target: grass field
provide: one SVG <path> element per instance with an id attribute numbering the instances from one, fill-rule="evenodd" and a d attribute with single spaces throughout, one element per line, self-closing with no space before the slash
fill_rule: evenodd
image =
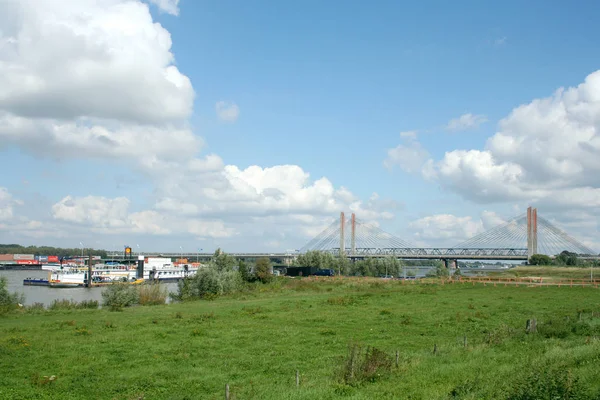
<path id="1" fill-rule="evenodd" d="M 571 392 L 580 398 L 597 398 L 600 388 L 600 340 L 600 290 L 591 288 L 410 284 L 372 279 L 337 278 L 326 280 L 281 280 L 260 290 L 221 299 L 159 306 L 126 308 L 123 312 L 87 310 L 43 311 L 15 314 L 0 318 L 0 399 L 82 398 L 119 399 L 223 399 L 227 382 L 233 399 L 398 399 L 504 398 L 525 399 L 534 394 Z M 349 345 L 355 343 L 375 347 L 388 355 L 367 379 L 341 379 Z M 538 333 L 525 333 L 527 319 L 537 319 Z M 300 371 L 300 386 L 296 387 L 296 370 Z"/>
<path id="2" fill-rule="evenodd" d="M 532 277 L 536 278 L 541 277 L 548 281 L 571 279 L 576 280 L 590 280 L 590 268 L 565 267 L 553 266 L 520 266 L 500 272 L 493 272 L 488 274 L 491 276 L 516 277 L 526 278 L 527 277 Z M 595 280 L 600 279 L 600 268 L 593 268 L 593 277 Z"/>

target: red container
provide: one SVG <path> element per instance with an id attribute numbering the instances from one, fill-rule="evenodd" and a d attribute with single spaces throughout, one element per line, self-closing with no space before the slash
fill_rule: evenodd
<path id="1" fill-rule="evenodd" d="M 51 263 L 58 263 L 59 261 L 59 257 L 57 256 L 48 256 L 48 262 Z"/>

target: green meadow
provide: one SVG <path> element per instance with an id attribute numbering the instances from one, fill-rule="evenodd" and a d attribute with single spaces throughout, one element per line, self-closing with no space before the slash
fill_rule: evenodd
<path id="1" fill-rule="evenodd" d="M 531 399 L 538 398 L 600 399 L 600 290 L 592 288 L 505 286 L 422 283 L 406 283 L 369 278 L 283 279 L 210 301 L 202 300 L 165 305 L 129 307 L 118 313 L 107 309 L 29 310 L 13 312 L 0 318 L 0 399 L 224 399 L 227 383 L 231 399 Z M 526 321 L 536 319 L 536 331 L 526 332 Z"/>

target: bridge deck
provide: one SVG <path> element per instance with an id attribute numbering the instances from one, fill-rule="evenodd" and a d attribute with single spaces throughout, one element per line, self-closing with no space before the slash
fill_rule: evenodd
<path id="1" fill-rule="evenodd" d="M 345 252 L 346 257 L 355 259 L 393 257 L 405 259 L 456 259 L 465 260 L 469 259 L 482 260 L 528 260 L 527 249 L 497 249 L 489 248 L 485 249 L 447 248 L 358 248 L 353 252 L 346 248 Z M 300 253 L 259 253 L 244 252 L 240 253 L 227 253 L 236 258 L 242 258 L 249 259 L 265 257 L 273 259 L 284 259 L 297 257 Z M 158 257 L 200 259 L 205 260 L 213 257 L 215 253 L 167 253 L 149 252 L 142 255 L 149 257 Z M 119 253 L 108 254 L 108 258 L 121 258 L 123 255 Z M 339 255 L 340 251 L 336 248 L 327 251 L 334 255 Z"/>

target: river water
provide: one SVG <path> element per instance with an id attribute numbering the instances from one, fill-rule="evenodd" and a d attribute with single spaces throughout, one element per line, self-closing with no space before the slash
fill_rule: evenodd
<path id="1" fill-rule="evenodd" d="M 23 293 L 25 296 L 25 305 L 31 305 L 34 303 L 41 303 L 47 306 L 51 304 L 54 300 L 61 300 L 65 299 L 80 302 L 84 300 L 97 300 L 101 305 L 102 301 L 102 292 L 107 287 L 97 287 L 87 288 L 83 287 L 69 288 L 55 288 L 40 286 L 29 286 L 23 285 L 23 280 L 27 278 L 37 278 L 48 279 L 48 272 L 41 270 L 0 270 L 0 276 L 5 276 L 8 281 L 7 289 L 11 292 Z M 177 283 L 170 282 L 165 284 L 165 286 L 169 292 L 177 290 Z"/>
<path id="2" fill-rule="evenodd" d="M 102 304 L 102 292 L 107 287 L 97 287 L 87 288 L 83 287 L 69 288 L 53 288 L 41 286 L 27 286 L 23 285 L 23 280 L 27 278 L 39 278 L 48 279 L 48 272 L 41 270 L 0 270 L 0 276 L 5 276 L 8 281 L 8 288 L 9 292 L 16 292 L 25 294 L 25 305 L 30 305 L 34 303 L 41 303 L 47 306 L 51 304 L 54 300 L 72 300 L 78 302 L 85 300 L 96 300 Z M 417 278 L 423 278 L 433 267 L 405 267 L 406 272 L 406 276 L 416 275 Z M 164 284 L 169 292 L 175 292 L 177 289 L 177 283 L 172 282 Z M 463 269 L 464 275 L 471 275 L 478 272 L 483 274 L 484 270 L 477 270 Z M 494 269 L 488 269 L 484 272 L 489 272 L 494 271 Z M 171 301 L 168 297 L 167 302 Z M 399 277 L 403 276 L 402 272 Z"/>

